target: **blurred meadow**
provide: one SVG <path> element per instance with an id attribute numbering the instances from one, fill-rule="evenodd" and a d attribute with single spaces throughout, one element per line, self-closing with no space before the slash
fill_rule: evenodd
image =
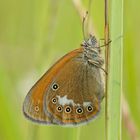
<path id="1" fill-rule="evenodd" d="M 56 60 L 68 52 L 80 46 L 80 44 L 83 40 L 81 21 L 78 12 L 74 5 L 72 0 L 1 0 L 0 3 L 0 140 L 54 140 L 58 139 L 63 140 L 105 140 L 105 131 L 104 100 L 102 103 L 102 109 L 98 118 L 90 123 L 86 125 L 74 128 L 73 127 L 69 128 L 57 126 L 52 126 L 38 125 L 27 120 L 22 113 L 22 104 L 27 93 L 33 85 L 47 70 Z M 128 104 L 130 117 L 135 125 L 135 129 L 137 129 L 138 138 L 140 139 L 140 85 L 140 65 L 139 61 L 140 57 L 140 49 L 139 45 L 140 31 L 139 27 L 140 23 L 138 12 L 140 8 L 140 0 L 130 1 L 124 0 L 124 30 L 123 69 L 123 94 Z M 91 7 L 90 15 L 94 24 L 94 28 L 99 39 L 104 37 L 104 0 L 93 0 Z M 130 131 L 135 135 L 135 130 L 126 124 L 126 118 L 122 117 L 122 140 L 135 140 L 135 138 L 131 136 Z M 82 2 L 85 8 L 88 9 L 88 0 L 83 0 Z"/>

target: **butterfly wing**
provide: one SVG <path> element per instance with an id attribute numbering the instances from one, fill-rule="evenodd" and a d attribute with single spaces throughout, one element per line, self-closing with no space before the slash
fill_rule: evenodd
<path id="1" fill-rule="evenodd" d="M 46 91 L 50 88 L 50 84 L 52 83 L 53 78 L 57 75 L 60 70 L 61 72 L 61 68 L 73 58 L 75 57 L 83 51 L 82 47 L 69 53 L 63 57 L 47 71 L 40 79 L 32 88 L 27 95 L 24 101 L 23 106 L 23 112 L 26 117 L 31 120 L 40 123 L 44 123 L 48 124 L 52 123 L 53 117 L 47 114 L 45 114 L 44 107 L 44 95 L 49 93 L 46 93 Z"/>
<path id="2" fill-rule="evenodd" d="M 75 57 L 71 58 L 66 64 L 57 71 L 59 71 L 53 78 L 49 87 L 50 88 L 47 88 L 44 100 L 44 106 L 46 115 L 47 115 L 53 118 L 52 121 L 53 124 L 68 125 L 77 125 L 82 123 L 87 122 L 95 117 L 96 117 L 100 110 L 100 104 L 101 100 L 103 97 L 104 92 L 102 80 L 100 72 L 100 69 L 88 63 L 86 59 L 83 57 L 84 53 L 80 53 Z"/>

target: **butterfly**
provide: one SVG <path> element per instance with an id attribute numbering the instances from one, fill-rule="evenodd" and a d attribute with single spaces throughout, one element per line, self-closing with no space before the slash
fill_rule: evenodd
<path id="1" fill-rule="evenodd" d="M 23 112 L 26 117 L 34 122 L 41 123 L 48 125 L 50 124 L 54 125 L 75 126 L 86 123 L 94 119 L 99 114 L 101 106 L 101 102 L 104 96 L 104 86 L 102 77 L 101 73 L 103 69 L 102 67 L 104 63 L 103 59 L 100 55 L 100 47 L 95 36 L 90 35 L 88 39 L 81 44 L 80 48 L 76 49 L 69 53 L 64 56 L 59 60 L 43 75 L 31 89 L 28 93 L 24 101 L 23 106 Z"/>

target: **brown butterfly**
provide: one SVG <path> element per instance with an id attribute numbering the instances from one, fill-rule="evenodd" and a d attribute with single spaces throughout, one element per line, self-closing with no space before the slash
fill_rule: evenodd
<path id="1" fill-rule="evenodd" d="M 95 36 L 90 35 L 89 39 L 85 40 L 81 47 L 67 54 L 54 64 L 38 81 L 31 89 L 27 95 L 24 102 L 23 107 L 23 111 L 25 116 L 32 121 L 45 124 L 49 124 L 66 125 L 66 126 L 73 125 L 75 126 L 88 122 L 93 119 L 97 116 L 100 110 L 100 104 L 104 96 L 104 89 L 103 80 L 101 74 L 102 66 L 104 62 L 100 55 L 100 47 L 95 37 Z"/>

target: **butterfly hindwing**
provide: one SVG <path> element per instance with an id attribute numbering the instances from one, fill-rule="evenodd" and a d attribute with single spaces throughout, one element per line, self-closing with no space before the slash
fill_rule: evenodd
<path id="1" fill-rule="evenodd" d="M 83 58 L 83 54 L 81 53 L 72 59 L 64 65 L 54 78 L 50 86 L 46 92 L 47 93 L 44 99 L 45 113 L 48 115 L 53 116 L 53 123 L 64 125 L 75 125 L 83 123 L 93 119 L 95 117 L 96 117 L 99 112 L 100 108 L 100 100 L 103 96 L 103 86 L 101 80 L 101 78 L 100 69 L 94 66 L 92 66 Z"/>

